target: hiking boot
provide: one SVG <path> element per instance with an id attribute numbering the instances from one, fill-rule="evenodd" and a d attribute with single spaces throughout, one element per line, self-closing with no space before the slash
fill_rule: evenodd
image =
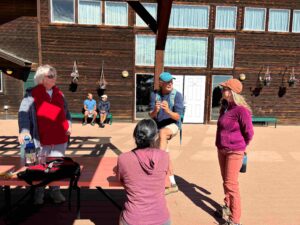
<path id="1" fill-rule="evenodd" d="M 224 223 L 219 225 L 243 225 L 240 223 L 235 223 L 230 220 L 229 220 Z"/>
<path id="2" fill-rule="evenodd" d="M 87 125 L 87 122 L 83 122 L 82 124 L 83 126 Z"/>
<path id="3" fill-rule="evenodd" d="M 34 203 L 32 204 L 37 205 L 42 205 L 44 202 L 44 188 L 36 188 L 34 195 Z"/>
<path id="4" fill-rule="evenodd" d="M 165 188 L 165 195 L 172 194 L 170 193 L 175 193 L 179 191 L 177 184 L 173 184 L 169 187 Z"/>
<path id="5" fill-rule="evenodd" d="M 223 218 L 229 217 L 231 214 L 230 208 L 226 205 L 222 205 L 221 208 L 219 208 L 216 212 L 217 216 Z"/>
<path id="6" fill-rule="evenodd" d="M 58 190 L 54 190 L 50 192 L 50 196 L 53 200 L 54 203 L 58 204 L 66 201 L 65 197 L 63 195 L 59 189 Z"/>
<path id="7" fill-rule="evenodd" d="M 93 122 L 91 122 L 91 125 L 94 126 L 96 124 Z"/>

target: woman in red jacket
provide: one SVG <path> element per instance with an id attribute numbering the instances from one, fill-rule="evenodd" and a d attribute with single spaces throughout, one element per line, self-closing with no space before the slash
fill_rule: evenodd
<path id="1" fill-rule="evenodd" d="M 36 86 L 27 90 L 25 95 L 21 103 L 19 111 L 19 142 L 23 144 L 25 136 L 29 136 L 34 142 L 36 149 L 40 149 L 39 155 L 58 157 L 64 156 L 66 147 L 67 147 L 68 137 L 71 133 L 71 117 L 63 94 L 56 85 L 57 73 L 55 68 L 49 65 L 43 65 L 38 68 L 34 78 Z M 59 187 L 50 187 L 51 190 L 50 195 L 55 203 L 60 203 L 65 201 L 65 198 L 60 191 Z M 44 188 L 37 188 L 35 193 L 34 204 L 43 204 L 44 192 Z"/>

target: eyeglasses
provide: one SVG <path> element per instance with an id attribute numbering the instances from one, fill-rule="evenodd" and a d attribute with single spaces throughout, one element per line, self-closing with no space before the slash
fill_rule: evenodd
<path id="1" fill-rule="evenodd" d="M 56 75 L 51 74 L 49 75 L 44 76 L 48 78 L 48 79 L 52 79 L 56 78 Z"/>
<path id="2" fill-rule="evenodd" d="M 162 83 L 168 85 L 169 84 L 173 84 L 173 80 L 171 80 L 167 82 L 166 81 L 162 81 Z"/>

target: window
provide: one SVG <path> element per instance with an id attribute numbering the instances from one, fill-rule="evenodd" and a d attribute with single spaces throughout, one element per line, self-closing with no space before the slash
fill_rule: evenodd
<path id="1" fill-rule="evenodd" d="M 100 0 L 79 0 L 78 11 L 78 23 L 81 24 L 93 24 L 97 25 L 101 24 L 101 4 Z"/>
<path id="2" fill-rule="evenodd" d="M 233 38 L 215 38 L 214 43 L 214 52 L 213 67 L 216 68 L 233 68 L 234 62 L 234 55 L 235 43 L 235 39 Z"/>
<path id="3" fill-rule="evenodd" d="M 207 67 L 207 50 L 208 40 L 206 37 L 200 38 L 202 37 L 186 37 L 172 36 L 168 36 L 166 45 L 165 54 L 165 66 L 186 67 Z"/>
<path id="4" fill-rule="evenodd" d="M 270 9 L 269 16 L 269 26 L 268 30 L 270 31 L 279 32 L 288 32 L 289 30 L 289 22 L 290 12 L 289 10 L 281 9 Z"/>
<path id="5" fill-rule="evenodd" d="M 150 13 L 153 18 L 156 19 L 157 17 L 157 4 L 151 3 L 142 3 L 142 4 L 146 10 Z M 136 25 L 138 26 L 147 27 L 147 26 L 143 20 L 136 14 Z"/>
<path id="6" fill-rule="evenodd" d="M 235 7 L 223 7 L 217 6 L 216 11 L 216 20 L 215 29 L 226 30 L 235 30 L 236 28 L 236 20 L 237 8 Z"/>
<path id="7" fill-rule="evenodd" d="M 136 35 L 135 57 L 135 64 L 138 65 L 152 66 L 154 65 L 155 51 L 155 36 L 149 35 Z"/>
<path id="8" fill-rule="evenodd" d="M 207 6 L 200 6 L 192 5 L 194 6 L 186 5 L 174 5 L 173 4 L 171 13 L 169 26 L 171 27 L 180 28 L 187 28 L 204 29 L 208 29 L 209 21 L 209 7 Z"/>
<path id="9" fill-rule="evenodd" d="M 265 29 L 266 10 L 267 9 L 259 8 L 255 8 L 247 7 L 245 8 L 244 23 L 244 30 L 255 31 L 264 31 Z"/>
<path id="10" fill-rule="evenodd" d="M 213 75 L 212 78 L 212 92 L 211 97 L 212 95 L 211 104 L 210 119 L 213 120 L 217 120 L 219 116 L 219 112 L 221 104 L 220 101 L 222 97 L 222 91 L 220 86 L 218 85 L 221 83 L 232 78 L 232 76 L 230 75 Z"/>
<path id="11" fill-rule="evenodd" d="M 74 23 L 75 21 L 74 0 L 63 0 L 65 1 L 59 0 L 51 0 L 51 22 L 66 23 Z"/>
<path id="12" fill-rule="evenodd" d="M 3 74 L 1 70 L 0 71 L 0 93 L 3 93 Z"/>
<path id="13" fill-rule="evenodd" d="M 292 32 L 295 32 L 300 33 L 300 10 L 294 10 L 293 15 L 293 21 Z"/>
<path id="14" fill-rule="evenodd" d="M 149 106 L 150 104 L 150 95 L 153 90 L 154 76 L 153 74 L 136 74 L 136 118 L 139 119 L 147 118 L 150 110 Z"/>
<path id="15" fill-rule="evenodd" d="M 128 24 L 128 12 L 127 3 L 121 2 L 107 2 L 109 1 L 105 2 L 105 24 L 110 25 L 127 26 Z"/>

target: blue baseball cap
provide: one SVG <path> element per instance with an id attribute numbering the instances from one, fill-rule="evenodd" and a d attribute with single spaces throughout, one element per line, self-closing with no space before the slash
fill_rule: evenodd
<path id="1" fill-rule="evenodd" d="M 176 79 L 176 78 L 172 76 L 169 72 L 164 72 L 160 74 L 160 80 L 162 80 L 164 82 L 168 82 L 174 79 Z"/>

